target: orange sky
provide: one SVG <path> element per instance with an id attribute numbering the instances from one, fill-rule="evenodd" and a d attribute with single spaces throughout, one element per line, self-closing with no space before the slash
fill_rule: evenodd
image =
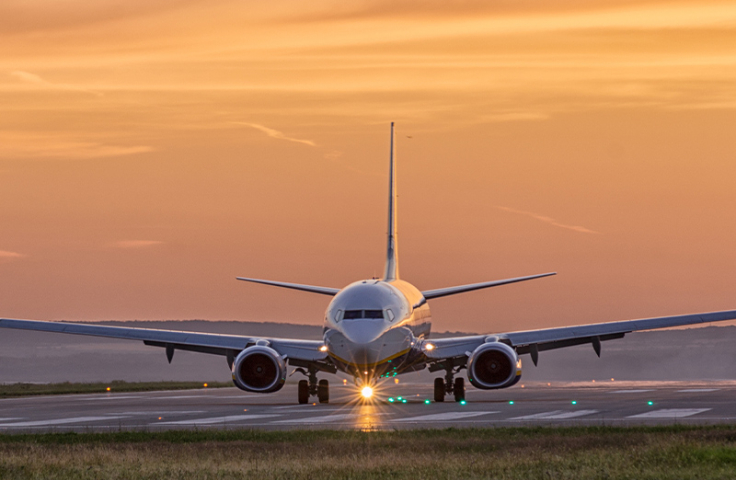
<path id="1" fill-rule="evenodd" d="M 398 2 L 174 0 L 81 1 L 5 0 L 0 3 L 0 316 L 19 318 L 86 320 L 121 319 L 240 319 L 319 324 L 329 298 L 236 282 L 238 275 L 339 287 L 383 271 L 389 121 L 397 121 L 401 274 L 423 289 L 557 270 L 558 277 L 432 301 L 435 330 L 499 331 L 736 308 L 736 40 L 735 2 L 532 1 Z"/>

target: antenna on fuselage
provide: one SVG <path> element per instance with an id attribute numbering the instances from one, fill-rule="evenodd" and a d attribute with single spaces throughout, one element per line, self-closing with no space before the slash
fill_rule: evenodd
<path id="1" fill-rule="evenodd" d="M 395 151 L 394 142 L 394 124 L 392 121 L 391 125 L 390 148 L 389 192 L 388 231 L 387 254 L 384 276 L 383 280 L 388 281 L 399 279 L 399 274 L 397 244 L 397 217 L 396 212 L 397 208 L 396 181 Z"/>

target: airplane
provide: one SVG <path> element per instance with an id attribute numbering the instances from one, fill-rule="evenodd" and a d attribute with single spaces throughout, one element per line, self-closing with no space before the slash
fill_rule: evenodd
<path id="1" fill-rule="evenodd" d="M 400 279 L 397 242 L 396 169 L 394 146 L 394 124 L 391 122 L 389 169 L 388 222 L 386 261 L 383 278 L 359 280 L 341 289 L 242 277 L 237 280 L 303 291 L 332 297 L 325 314 L 322 340 L 310 340 L 228 335 L 29 320 L 0 319 L 0 327 L 144 341 L 145 345 L 163 348 L 170 364 L 176 349 L 225 356 L 236 387 L 247 392 L 270 393 L 281 390 L 288 375 L 287 364 L 306 377 L 298 382 L 297 395 L 299 404 L 307 404 L 314 395 L 320 403 L 329 403 L 329 383 L 327 379 L 318 379 L 318 374 L 335 374 L 339 371 L 353 377 L 362 397 L 371 398 L 374 388 L 381 380 L 427 368 L 429 372 L 445 372 L 434 380 L 434 402 L 443 402 L 449 395 L 457 402 L 465 402 L 465 381 L 459 374 L 464 369 L 471 386 L 486 390 L 508 388 L 519 382 L 522 372 L 521 356 L 529 354 L 534 365 L 538 363 L 539 352 L 589 343 L 600 358 L 602 342 L 622 338 L 630 332 L 736 319 L 736 310 L 490 334 L 430 339 L 431 318 L 428 300 L 555 275 L 554 272 L 423 291 Z"/>

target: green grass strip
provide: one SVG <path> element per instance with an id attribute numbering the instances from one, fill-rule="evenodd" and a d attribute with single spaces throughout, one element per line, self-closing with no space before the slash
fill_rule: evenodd
<path id="1" fill-rule="evenodd" d="M 113 381 L 106 383 L 73 383 L 37 384 L 21 383 L 0 385 L 0 398 L 22 397 L 26 396 L 45 395 L 78 394 L 117 392 L 134 392 L 168 390 L 180 390 L 204 388 L 205 382 L 135 382 Z M 207 388 L 220 388 L 233 386 L 232 382 L 206 382 Z"/>
<path id="2" fill-rule="evenodd" d="M 736 479 L 736 425 L 714 426 L 600 427 L 540 427 L 404 430 L 367 432 L 348 430 L 295 430 L 283 431 L 237 430 L 45 434 L 23 435 L 0 435 L 0 479 L 54 478 L 67 479 L 123 478 L 128 479 L 344 479 L 390 478 L 395 479 L 571 479 L 576 478 L 637 479 Z"/>

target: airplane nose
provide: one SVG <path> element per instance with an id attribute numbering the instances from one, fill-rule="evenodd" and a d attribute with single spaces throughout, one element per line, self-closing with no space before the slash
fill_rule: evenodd
<path id="1" fill-rule="evenodd" d="M 343 322 L 342 331 L 346 338 L 350 341 L 357 344 L 368 344 L 380 337 L 383 332 L 383 321 L 361 320 L 355 320 L 357 321 Z"/>

